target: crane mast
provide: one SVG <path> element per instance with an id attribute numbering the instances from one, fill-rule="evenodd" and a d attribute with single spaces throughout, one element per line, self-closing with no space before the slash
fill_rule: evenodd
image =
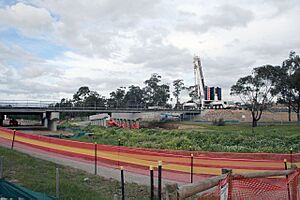
<path id="1" fill-rule="evenodd" d="M 205 86 L 204 81 L 204 77 L 202 68 L 201 61 L 199 56 L 194 56 L 194 62 L 193 60 L 194 66 L 194 74 L 195 86 L 195 90 L 197 97 L 197 103 L 200 104 L 200 107 L 203 107 L 204 103 L 204 90 Z"/>

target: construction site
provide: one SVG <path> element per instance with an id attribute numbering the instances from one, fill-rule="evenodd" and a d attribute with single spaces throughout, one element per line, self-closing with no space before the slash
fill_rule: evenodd
<path id="1" fill-rule="evenodd" d="M 7 192 L 0 194 L 7 197 L 17 196 L 26 199 L 55 199 L 70 199 L 69 187 L 60 183 L 66 181 L 64 175 L 72 176 L 65 167 L 72 167 L 86 172 L 83 179 L 84 184 L 94 187 L 96 182 L 90 182 L 100 175 L 109 184 L 110 189 L 106 188 L 107 199 L 166 199 L 170 200 L 187 199 L 219 199 L 223 200 L 238 199 L 284 199 L 295 200 L 299 198 L 300 155 L 299 126 L 292 121 L 297 121 L 296 113 L 292 113 L 290 123 L 285 107 L 281 105 L 275 105 L 265 110 L 256 129 L 249 127 L 253 119 L 249 108 L 245 105 L 231 101 L 224 101 L 222 97 L 222 89 L 217 86 L 206 86 L 200 58 L 196 56 L 193 61 L 195 95 L 188 102 L 183 102 L 181 108 L 172 108 L 154 107 L 141 110 L 128 109 L 86 108 L 81 109 L 60 107 L 56 109 L 45 107 L 36 108 L 32 106 L 11 106 L 2 109 L 4 127 L 0 129 L 0 150 L 6 158 L 0 158 L 0 177 L 16 177 L 10 173 L 16 173 L 7 166 L 9 154 L 2 147 L 25 154 L 29 154 L 35 158 L 56 163 L 52 173 L 53 181 L 50 193 L 42 189 L 41 193 L 22 188 L 17 185 L 19 180 L 7 181 L 3 179 L 1 187 L 6 188 Z M 60 119 L 60 115 L 69 112 L 88 113 L 82 116 L 69 119 Z M 41 120 L 28 120 L 16 118 L 18 114 L 22 116 L 35 115 Z M 104 180 L 98 180 L 97 184 L 101 184 Z M 112 190 L 108 195 L 107 190 Z M 140 195 L 136 190 L 141 190 Z M 112 180 L 121 181 L 116 183 Z"/>
<path id="2" fill-rule="evenodd" d="M 228 1 L 173 0 L 169 1 L 155 0 L 113 0 L 0 0 L 0 200 L 300 200 L 300 42 L 299 31 L 300 7 L 299 0 L 281 1 L 277 0 L 257 1 L 232 0 Z"/>

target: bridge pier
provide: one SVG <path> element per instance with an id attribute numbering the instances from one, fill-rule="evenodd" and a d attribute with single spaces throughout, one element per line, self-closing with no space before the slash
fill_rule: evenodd
<path id="1" fill-rule="evenodd" d="M 48 126 L 48 122 L 46 117 L 46 113 L 42 113 L 41 116 L 40 120 L 41 119 L 42 126 L 47 128 Z"/>
<path id="2" fill-rule="evenodd" d="M 48 124 L 48 129 L 50 129 L 52 131 L 57 131 L 57 120 L 50 120 Z"/>
<path id="3" fill-rule="evenodd" d="M 57 131 L 57 122 L 59 119 L 59 112 L 45 112 L 47 113 L 43 113 L 42 120 L 42 124 L 45 128 L 46 127 L 52 131 Z"/>

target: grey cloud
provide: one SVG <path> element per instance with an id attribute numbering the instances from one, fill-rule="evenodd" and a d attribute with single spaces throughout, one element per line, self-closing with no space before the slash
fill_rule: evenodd
<path id="1" fill-rule="evenodd" d="M 242 42 L 238 39 L 236 38 L 234 39 L 230 42 L 226 44 L 225 43 L 225 47 L 230 48 L 234 47 L 240 44 Z"/>
<path id="2" fill-rule="evenodd" d="M 218 56 L 213 58 L 203 58 L 202 62 L 205 79 L 205 84 L 211 86 L 220 86 L 225 89 L 226 88 L 230 88 L 232 84 L 234 84 L 240 77 L 250 73 L 252 68 L 255 63 L 255 59 L 248 57 L 244 55 L 237 55 L 235 56 L 227 56 L 222 57 Z"/>
<path id="3" fill-rule="evenodd" d="M 44 8 L 39 8 L 29 5 L 22 3 L 18 3 L 11 6 L 7 6 L 3 8 L 0 8 L 0 24 L 9 27 L 17 29 L 27 36 L 32 37 L 33 35 L 37 37 L 38 36 L 45 36 L 53 27 L 53 23 L 56 21 L 51 16 L 49 12 Z"/>
<path id="4" fill-rule="evenodd" d="M 298 51 L 300 50 L 300 39 L 298 38 L 286 38 L 286 40 L 276 41 L 265 40 L 265 41 L 258 43 L 252 43 L 242 49 L 244 51 L 246 51 L 253 54 L 256 58 L 271 59 L 275 57 L 284 55 L 288 56 L 288 55 L 291 50 Z"/>
<path id="5" fill-rule="evenodd" d="M 112 53 L 121 51 L 124 47 L 121 47 L 120 43 L 122 44 L 126 43 L 128 39 L 121 33 L 131 32 L 140 26 L 144 26 L 144 22 L 148 20 L 152 20 L 159 17 L 164 13 L 157 7 L 162 8 L 161 4 L 159 0 L 151 1 L 144 0 L 138 1 L 125 1 L 121 0 L 111 1 L 104 0 L 96 1 L 92 0 L 84 1 L 79 0 L 73 1 L 62 1 L 50 0 L 48 1 L 36 1 L 36 5 L 46 8 L 59 17 L 59 23 L 56 23 L 55 37 L 63 44 L 75 49 L 78 52 L 88 55 L 95 55 L 103 57 L 110 57 Z"/>
<path id="6" fill-rule="evenodd" d="M 24 67 L 19 71 L 19 75 L 24 79 L 28 79 L 45 77 L 49 78 L 51 77 L 60 78 L 63 73 L 59 70 L 58 69 L 49 67 L 42 64 L 37 65 L 33 63 L 33 65 L 28 65 Z"/>
<path id="7" fill-rule="evenodd" d="M 0 64 L 2 64 L 2 67 L 6 66 L 5 68 L 6 70 L 1 70 L 0 74 L 4 74 L 5 72 L 6 71 L 14 72 L 17 70 L 11 70 L 16 66 L 12 66 L 14 65 L 8 63 L 13 63 L 18 65 L 18 69 L 17 76 L 24 78 L 24 79 L 29 78 L 34 78 L 44 76 L 53 76 L 57 77 L 62 73 L 54 67 L 52 67 L 46 66 L 45 61 L 39 57 L 25 50 L 24 49 L 17 45 L 6 46 L 0 42 Z"/>
<path id="8" fill-rule="evenodd" d="M 122 86 L 126 87 L 132 84 L 136 85 L 137 83 L 133 80 L 129 78 L 123 78 L 117 74 L 113 74 L 110 76 L 100 76 L 96 79 L 94 79 L 87 77 L 78 77 L 62 79 L 61 80 L 57 82 L 57 85 L 61 86 L 59 90 L 55 91 L 58 93 L 59 92 L 63 92 L 68 93 L 71 97 L 71 94 L 74 94 L 78 89 L 80 87 L 84 85 L 89 87 L 92 90 L 96 91 L 100 94 L 105 96 L 108 97 L 110 92 Z"/>
<path id="9" fill-rule="evenodd" d="M 194 13 L 180 10 L 178 11 L 179 15 L 182 15 L 184 17 L 194 17 L 198 16 Z"/>
<path id="10" fill-rule="evenodd" d="M 45 61 L 16 45 L 10 46 L 6 46 L 0 43 L 0 86 L 2 95 L 6 96 L 21 95 L 25 94 L 29 97 L 33 97 L 34 94 L 43 96 L 44 97 L 49 97 L 54 94 L 60 91 L 60 87 L 56 85 L 53 81 L 59 79 L 62 73 L 62 72 L 53 66 L 46 65 Z M 17 63 L 18 66 L 13 66 L 14 64 L 10 65 L 9 63 Z"/>
<path id="11" fill-rule="evenodd" d="M 223 5 L 216 8 L 215 13 L 211 14 L 204 15 L 197 19 L 197 21 L 191 21 L 191 23 L 188 19 L 186 22 L 182 22 L 177 26 L 177 30 L 182 31 L 186 31 L 205 32 L 209 31 L 211 29 L 215 29 L 217 28 L 229 30 L 235 27 L 246 27 L 250 21 L 251 22 L 254 18 L 254 15 L 252 11 L 238 6 L 226 4 L 227 5 Z"/>
<path id="12" fill-rule="evenodd" d="M 126 62 L 137 64 L 144 64 L 145 67 L 152 69 L 157 69 L 155 70 L 161 69 L 165 71 L 183 69 L 190 60 L 192 56 L 187 49 L 180 49 L 170 44 L 163 44 L 158 39 L 158 43 L 151 43 L 145 46 L 134 47 L 130 49 L 130 54 Z"/>
<path id="13" fill-rule="evenodd" d="M 7 85 L 11 83 L 10 81 L 15 77 L 16 77 L 17 72 L 13 69 L 6 67 L 5 65 L 0 62 L 0 84 L 6 84 L 4 85 L 8 84 Z"/>
<path id="14" fill-rule="evenodd" d="M 0 42 L 0 60 L 5 60 L 14 59 L 21 60 L 24 62 L 32 62 L 32 61 L 36 62 L 41 61 L 41 59 L 31 53 L 27 51 L 26 51 L 19 46 L 17 45 L 13 45 L 9 46 L 5 45 Z"/>
<path id="15" fill-rule="evenodd" d="M 276 11 L 269 17 L 275 17 L 286 14 L 290 10 L 294 9 L 298 9 L 300 12 L 299 8 L 300 8 L 298 0 L 291 0 L 287 1 L 279 0 L 267 0 L 263 3 L 265 3 L 273 7 L 275 7 Z"/>
<path id="16" fill-rule="evenodd" d="M 250 21 L 254 19 L 254 15 L 253 15 L 252 11 L 236 6 L 230 5 L 229 5 L 224 5 L 219 7 L 214 15 L 207 15 L 203 16 L 205 22 L 201 25 L 202 29 L 207 31 L 211 28 L 217 27 L 226 29 L 230 29 L 233 27 L 245 27 Z"/>

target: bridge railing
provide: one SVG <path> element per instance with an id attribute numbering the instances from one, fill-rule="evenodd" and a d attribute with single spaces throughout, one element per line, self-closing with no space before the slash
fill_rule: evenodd
<path id="1" fill-rule="evenodd" d="M 54 105 L 58 102 L 52 101 L 47 101 L 29 100 L 0 100 L 0 106 L 2 109 L 5 108 L 21 108 L 19 107 L 26 108 L 47 108 L 52 105 Z"/>
<path id="2" fill-rule="evenodd" d="M 151 107 L 133 106 L 124 107 L 118 106 L 103 106 L 103 104 L 99 105 L 98 106 L 96 102 L 77 104 L 72 103 L 68 104 L 60 104 L 62 103 L 56 101 L 34 100 L 0 100 L 0 109 L 10 109 L 14 108 L 19 109 L 35 109 L 60 110 L 112 110 L 133 111 L 191 111 L 193 110 L 188 110 L 169 108 L 155 106 Z M 192 111 L 196 111 L 198 110 L 194 110 Z"/>

